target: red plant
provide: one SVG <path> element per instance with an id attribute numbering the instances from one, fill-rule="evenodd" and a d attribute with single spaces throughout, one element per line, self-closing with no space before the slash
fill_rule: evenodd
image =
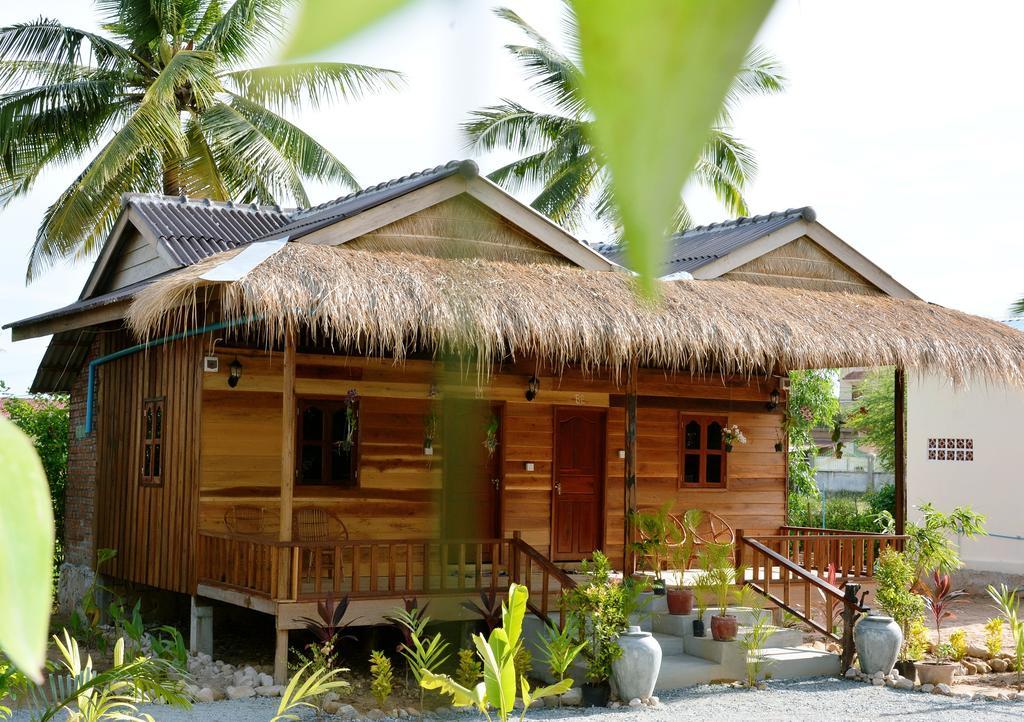
<path id="1" fill-rule="evenodd" d="M 481 616 L 487 627 L 489 633 L 502 624 L 502 599 L 497 596 L 496 592 L 484 592 L 480 592 L 481 606 L 471 601 L 462 602 L 461 605 L 465 609 Z"/>
<path id="2" fill-rule="evenodd" d="M 818 594 L 821 596 L 824 607 L 826 628 L 831 632 L 835 632 L 840 623 L 843 608 L 842 601 L 818 589 Z M 834 563 L 829 563 L 827 569 L 825 581 L 832 586 L 841 589 L 845 586 L 845 582 L 838 583 L 838 577 Z"/>
<path id="3" fill-rule="evenodd" d="M 966 596 L 967 592 L 962 589 L 953 591 L 950 575 L 940 573 L 937 569 L 933 574 L 933 587 L 924 582 L 920 582 L 921 593 L 926 607 L 934 618 L 937 635 L 937 648 L 942 644 L 941 633 L 942 621 L 956 619 L 955 614 L 947 608 L 955 602 L 962 601 L 962 597 Z"/>

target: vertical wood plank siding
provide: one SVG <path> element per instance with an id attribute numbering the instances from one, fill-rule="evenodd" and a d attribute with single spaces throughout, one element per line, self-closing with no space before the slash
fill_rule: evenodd
<path id="1" fill-rule="evenodd" d="M 179 592 L 190 593 L 195 587 L 195 545 L 198 493 L 198 450 L 201 395 L 200 340 L 191 339 L 137 353 L 101 366 L 98 373 L 96 430 L 97 438 L 97 547 L 115 549 L 118 555 L 100 570 L 116 578 Z M 144 399 L 164 397 L 161 485 L 139 485 L 143 448 L 142 407 Z M 125 334 L 112 334 L 105 342 L 104 354 L 133 344 Z"/>

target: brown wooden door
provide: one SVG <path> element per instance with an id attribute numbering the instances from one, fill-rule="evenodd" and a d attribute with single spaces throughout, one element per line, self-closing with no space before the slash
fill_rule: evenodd
<path id="1" fill-rule="evenodd" d="M 443 411 L 451 416 L 444 421 L 444 537 L 451 539 L 495 539 L 500 537 L 500 493 L 502 482 L 502 431 L 503 421 L 501 405 L 471 400 L 448 400 Z M 489 429 L 497 423 L 492 444 L 487 443 Z"/>
<path id="2" fill-rule="evenodd" d="M 552 521 L 552 558 L 556 560 L 580 560 L 601 547 L 603 532 L 603 499 L 605 414 L 601 409 L 555 409 Z"/>

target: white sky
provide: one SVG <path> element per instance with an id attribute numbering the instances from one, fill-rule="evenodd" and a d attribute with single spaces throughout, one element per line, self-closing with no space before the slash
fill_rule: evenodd
<path id="1" fill-rule="evenodd" d="M 748 101 L 737 115 L 737 133 L 756 150 L 762 171 L 747 195 L 754 214 L 811 204 L 824 224 L 926 300 L 992 317 L 1005 318 L 1009 304 L 1024 291 L 1024 249 L 1012 213 L 1024 184 L 1024 100 L 1019 89 L 1019 30 L 1024 20 L 1024 4 L 1009 2 L 857 2 L 780 0 L 759 38 L 783 63 L 791 85 L 784 95 Z M 296 116 L 301 124 L 352 168 L 362 183 L 371 184 L 467 155 L 456 127 L 470 110 L 503 97 L 531 100 L 516 68 L 501 46 L 519 39 L 478 0 L 422 0 L 326 56 L 334 59 L 373 64 L 402 70 L 408 77 L 407 89 L 352 105 Z M 56 268 L 31 286 L 24 286 L 25 261 L 41 215 L 79 169 L 67 167 L 44 176 L 31 195 L 0 212 L 4 260 L 0 267 L 0 322 L 5 323 L 73 302 L 79 294 L 90 264 Z M 88 29 L 97 25 L 91 5 L 83 0 L 38 0 L 30 5 L 5 1 L 0 8 L 0 26 L 45 15 Z M 46 344 L 46 338 L 11 344 L 9 330 L 0 335 L 0 376 L 17 392 L 28 387 Z M 507 2 L 549 36 L 558 36 L 558 3 L 547 0 Z M 689 198 L 698 222 L 721 220 L 725 215 L 712 200 L 698 193 Z M 313 188 L 314 203 L 339 195 L 328 188 Z M 485 173 L 506 159 L 478 158 Z"/>

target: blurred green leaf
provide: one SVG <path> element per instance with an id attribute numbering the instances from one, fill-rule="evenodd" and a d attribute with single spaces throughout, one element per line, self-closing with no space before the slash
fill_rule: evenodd
<path id="1" fill-rule="evenodd" d="M 41 673 L 45 657 L 50 613 L 52 604 L 52 559 L 54 551 L 54 523 L 48 485 L 42 465 L 29 437 L 6 418 L 0 417 L 0 540 L 0 647 L 15 666 L 38 682 L 42 681 Z"/>
<path id="2" fill-rule="evenodd" d="M 284 59 L 293 59 L 310 55 L 330 48 L 361 29 L 409 2 L 411 0 L 303 0 L 299 9 L 299 17 L 284 53 Z"/>
<path id="3" fill-rule="evenodd" d="M 771 0 L 691 0 L 623 2 L 619 0 L 576 0 L 573 4 L 578 18 L 582 61 L 584 94 L 595 116 L 593 139 L 607 159 L 613 182 L 613 195 L 620 212 L 631 266 L 640 273 L 642 287 L 650 294 L 664 253 L 666 229 L 679 202 L 679 194 L 722 107 L 723 100 L 758 29 L 773 4 Z"/>

